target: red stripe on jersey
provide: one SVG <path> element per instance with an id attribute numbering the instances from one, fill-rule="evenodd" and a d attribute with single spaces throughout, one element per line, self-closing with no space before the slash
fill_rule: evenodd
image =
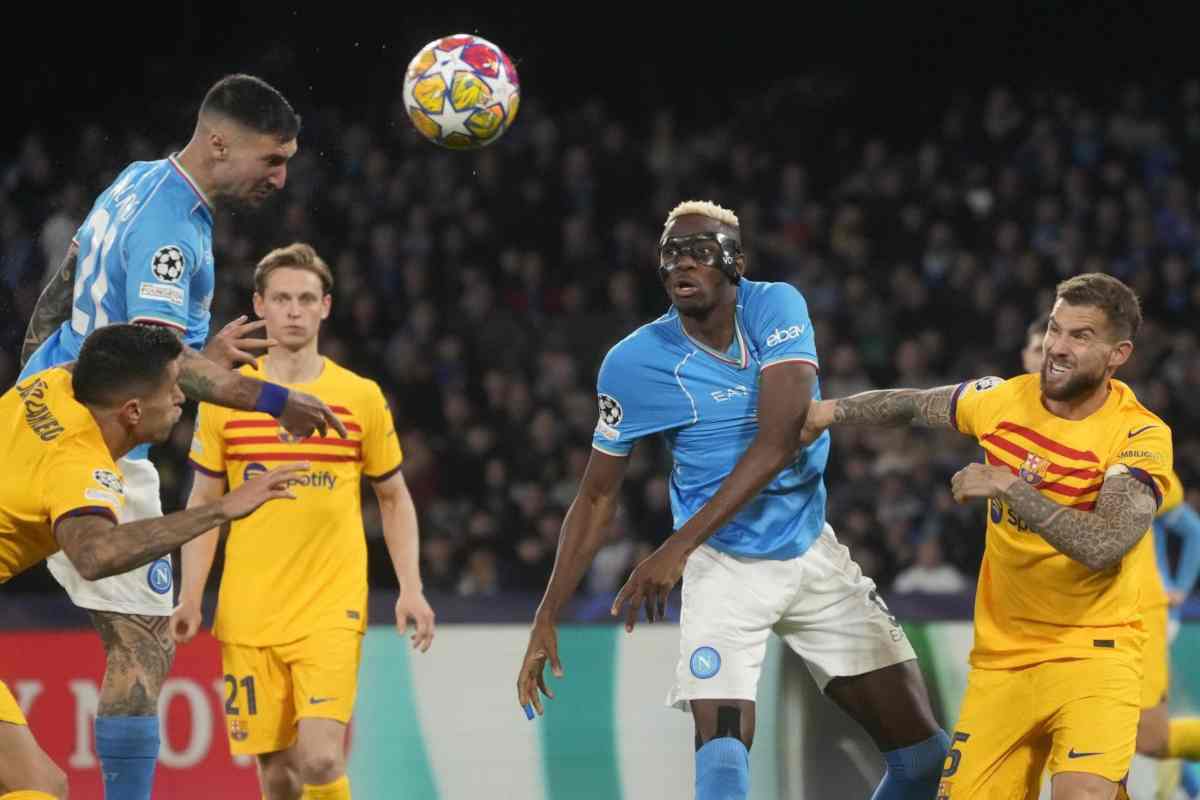
<path id="1" fill-rule="evenodd" d="M 1049 438 L 1029 428 L 1007 421 L 1002 421 L 998 427 L 1003 430 L 1007 430 L 1016 433 L 1033 442 L 1051 451 L 1075 460 L 1088 461 L 1099 464 L 1099 458 L 1091 451 L 1082 451 L 1076 450 Z"/>
<path id="2" fill-rule="evenodd" d="M 344 406 L 332 405 L 329 406 L 330 410 L 337 414 L 341 414 L 353 416 L 353 412 Z"/>
<path id="3" fill-rule="evenodd" d="M 1096 501 L 1086 501 L 1088 502 L 1077 503 L 1072 505 L 1071 507 L 1076 510 L 1085 511 L 1092 511 L 1096 505 Z"/>
<path id="4" fill-rule="evenodd" d="M 226 422 L 222 428 L 226 429 L 255 428 L 279 428 L 279 423 L 275 420 L 267 419 L 269 420 L 234 420 Z M 347 430 L 362 433 L 362 427 L 358 424 L 353 422 L 343 422 Z"/>
<path id="5" fill-rule="evenodd" d="M 1099 477 L 1103 474 L 1096 470 L 1084 468 L 1070 468 L 1050 462 L 1046 471 L 1067 478 L 1075 478 L 1081 480 L 1091 480 Z M 1029 453 L 1028 450 L 994 433 L 983 436 L 983 441 L 991 442 L 1000 448 L 1022 459 L 1026 458 Z"/>
<path id="6" fill-rule="evenodd" d="M 272 452 L 258 452 L 254 453 L 246 453 L 226 454 L 225 459 L 231 461 L 309 461 L 332 462 L 357 462 L 362 460 L 360 456 L 319 453 Z"/>
<path id="7" fill-rule="evenodd" d="M 313 438 L 309 437 L 298 442 L 289 442 L 289 444 L 328 445 L 356 448 L 362 445 L 361 440 L 334 438 Z M 233 446 L 259 444 L 279 444 L 281 441 L 278 436 L 248 436 L 229 438 L 225 440 L 226 445 Z"/>
<path id="8" fill-rule="evenodd" d="M 1035 486 L 1038 490 L 1051 492 L 1070 497 L 1078 497 L 1098 491 L 1102 487 L 1102 482 L 1083 487 L 1075 487 L 1067 486 L 1058 481 L 1054 483 L 1042 483 Z M 986 451 L 989 464 L 1005 467 L 1015 475 L 1020 475 L 1020 470 L 1008 464 L 990 452 Z M 1006 440 L 996 437 L 995 441 L 998 445 Z M 1015 454 L 1019 457 L 1024 457 L 1024 452 Z"/>

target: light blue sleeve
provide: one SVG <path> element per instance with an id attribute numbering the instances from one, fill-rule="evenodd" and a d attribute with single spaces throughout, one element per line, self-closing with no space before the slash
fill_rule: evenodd
<path id="1" fill-rule="evenodd" d="M 1162 522 L 1169 531 L 1183 540 L 1176 577 L 1171 583 L 1175 589 L 1182 592 L 1186 595 L 1190 595 L 1200 574 L 1200 516 L 1190 504 L 1185 502 L 1163 517 Z"/>
<path id="2" fill-rule="evenodd" d="M 803 295 L 789 283 L 770 283 L 757 287 L 746 309 L 747 334 L 760 354 L 761 368 L 788 361 L 804 362 L 819 368 L 813 328 Z"/>
<path id="3" fill-rule="evenodd" d="M 155 322 L 176 329 L 182 333 L 188 332 L 189 290 L 192 273 L 198 266 L 199 242 L 194 230 L 187 223 L 154 214 L 148 209 L 146 215 L 136 221 L 124 238 L 123 247 L 126 275 L 126 307 L 129 321 Z"/>
<path id="4" fill-rule="evenodd" d="M 629 454 L 638 439 L 694 422 L 698 419 L 695 407 L 672 369 L 669 357 L 654 353 L 654 343 L 639 339 L 646 334 L 635 335 L 619 343 L 607 354 L 600 368 L 597 384 L 599 416 L 593 436 L 593 448 L 611 455 L 624 456 Z"/>

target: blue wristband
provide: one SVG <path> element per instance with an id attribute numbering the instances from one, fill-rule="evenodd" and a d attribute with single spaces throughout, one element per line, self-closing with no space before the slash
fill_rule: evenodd
<path id="1" fill-rule="evenodd" d="M 283 412 L 290 392 L 284 387 L 274 383 L 264 382 L 255 406 L 256 411 L 265 412 L 277 418 Z"/>

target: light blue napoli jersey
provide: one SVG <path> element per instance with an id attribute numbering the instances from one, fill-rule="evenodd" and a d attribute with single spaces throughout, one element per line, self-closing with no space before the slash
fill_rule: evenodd
<path id="1" fill-rule="evenodd" d="M 212 251 L 212 212 L 209 202 L 174 158 L 130 164 L 98 198 L 72 241 L 78 246 L 71 318 L 45 340 L 25 364 L 19 379 L 77 358 L 83 340 L 94 330 L 112 323 L 152 322 L 178 330 L 188 345 L 201 348 L 209 333 L 210 309 L 214 284 L 214 261 Z M 148 447 L 138 447 L 130 457 L 144 457 Z"/>
<path id="2" fill-rule="evenodd" d="M 637 439 L 662 433 L 673 453 L 670 493 L 675 529 L 681 527 L 715 494 L 757 434 L 759 376 L 763 369 L 789 361 L 818 365 L 813 330 L 803 295 L 790 284 L 743 280 L 739 283 L 734 340 L 728 352 L 719 353 L 688 336 L 675 309 L 638 329 L 609 350 L 601 366 L 598 381 L 599 416 L 592 447 L 610 455 L 627 456 Z M 829 433 L 823 433 L 706 543 L 720 550 L 740 556 L 769 559 L 788 559 L 804 553 L 824 527 L 826 491 L 823 480 L 829 449 Z M 819 387 L 814 383 L 813 399 L 820 398 Z"/>

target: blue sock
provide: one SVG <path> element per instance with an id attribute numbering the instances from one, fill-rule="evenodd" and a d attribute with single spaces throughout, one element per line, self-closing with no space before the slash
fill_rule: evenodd
<path id="1" fill-rule="evenodd" d="M 884 753 L 888 769 L 872 796 L 872 800 L 930 800 L 936 793 L 950 743 L 948 735 L 940 729 L 936 734 L 928 739 L 913 745 Z"/>
<path id="2" fill-rule="evenodd" d="M 695 753 L 695 800 L 744 800 L 748 797 L 749 785 L 749 771 L 748 750 L 740 740 L 732 737 L 719 737 L 709 741 Z"/>
<path id="3" fill-rule="evenodd" d="M 159 745 L 159 720 L 157 716 L 101 716 L 96 718 L 94 728 L 97 753 L 101 762 L 105 800 L 150 800 Z"/>
<path id="4" fill-rule="evenodd" d="M 1182 765 L 1181 770 L 1181 784 L 1189 798 L 1195 798 L 1200 796 L 1200 770 L 1197 769 L 1197 763 L 1184 761 Z"/>

